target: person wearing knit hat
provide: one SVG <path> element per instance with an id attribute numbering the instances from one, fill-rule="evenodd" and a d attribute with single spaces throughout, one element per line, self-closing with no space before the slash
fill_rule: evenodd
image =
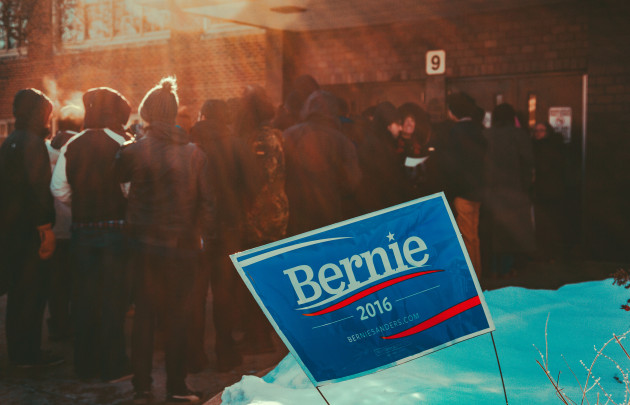
<path id="1" fill-rule="evenodd" d="M 50 185 L 53 195 L 62 202 L 72 207 L 71 241 L 74 261 L 76 294 L 73 295 L 72 305 L 74 322 L 74 368 L 77 375 L 83 378 L 100 378 L 106 381 L 117 380 L 129 374 L 129 361 L 126 354 L 124 330 L 124 322 L 130 299 L 130 278 L 127 269 L 127 243 L 123 230 L 127 201 L 111 170 L 115 155 L 122 144 L 132 138 L 123 130 L 131 111 L 129 103 L 118 91 L 107 87 L 91 88 L 83 94 L 85 114 L 83 131 L 70 138 L 60 151 Z"/>
<path id="2" fill-rule="evenodd" d="M 8 291 L 6 321 L 7 348 L 9 360 L 18 366 L 29 366 L 60 364 L 63 358 L 50 355 L 41 349 L 42 324 L 46 300 L 45 295 L 48 278 L 42 259 L 50 259 L 55 249 L 55 238 L 51 228 L 56 219 L 53 201 L 48 185 L 51 177 L 50 163 L 44 139 L 49 132 L 48 126 L 53 107 L 51 101 L 41 91 L 34 89 L 22 89 L 15 95 L 12 111 L 16 119 L 15 128 L 0 148 L 0 295 Z"/>
<path id="3" fill-rule="evenodd" d="M 146 94 L 141 103 L 139 109 L 139 114 L 143 120 L 150 124 L 157 122 L 174 125 L 177 117 L 179 100 L 176 92 L 177 90 L 176 81 L 171 77 L 160 80 L 160 83 L 153 88 Z"/>
<path id="4" fill-rule="evenodd" d="M 130 183 L 129 202 L 126 218 L 132 245 L 132 266 L 136 272 L 135 299 L 136 307 L 132 337 L 133 403 L 148 403 L 152 401 L 151 379 L 155 317 L 162 319 L 166 343 L 166 403 L 198 403 L 203 395 L 191 391 L 186 384 L 187 367 L 186 360 L 186 346 L 193 304 L 192 293 L 198 269 L 202 246 L 216 245 L 215 210 L 215 198 L 208 171 L 207 157 L 200 148 L 189 142 L 188 134 L 175 124 L 178 108 L 177 86 L 174 78 L 165 78 L 146 94 L 139 108 L 140 117 L 148 123 L 143 137 L 121 148 L 114 163 L 114 171 L 119 183 Z"/>

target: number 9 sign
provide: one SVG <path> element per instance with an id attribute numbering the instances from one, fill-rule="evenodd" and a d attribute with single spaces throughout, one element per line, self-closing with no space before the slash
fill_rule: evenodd
<path id="1" fill-rule="evenodd" d="M 436 75 L 445 73 L 445 50 L 434 50 L 426 52 L 426 71 L 427 75 Z"/>

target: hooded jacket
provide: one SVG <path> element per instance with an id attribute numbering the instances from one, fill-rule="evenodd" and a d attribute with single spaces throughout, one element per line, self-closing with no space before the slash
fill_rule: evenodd
<path id="1" fill-rule="evenodd" d="M 54 223 L 55 217 L 53 201 L 49 187 L 51 175 L 50 161 L 44 139 L 48 133 L 47 122 L 53 106 L 44 94 L 34 89 L 24 89 L 17 92 L 13 105 L 13 113 L 16 119 L 16 128 L 0 146 L 0 242 L 3 246 L 8 243 L 21 249 L 39 246 L 39 234 L 36 227 L 46 224 Z"/>
<path id="2" fill-rule="evenodd" d="M 187 133 L 180 128 L 172 125 L 155 122 L 146 127 L 146 135 L 139 140 L 125 144 L 116 155 L 114 170 L 117 181 L 121 183 L 130 182 L 126 220 L 131 236 L 150 244 L 176 248 L 199 248 L 199 238 L 203 236 L 206 243 L 211 243 L 216 236 L 215 219 L 215 197 L 209 177 L 207 158 L 201 149 L 189 142 Z"/>
<path id="3" fill-rule="evenodd" d="M 36 227 L 46 224 L 54 223 L 55 219 L 54 203 L 49 187 L 51 175 L 50 161 L 44 140 L 29 129 L 18 129 L 11 133 L 0 147 L 0 239 L 0 243 L 11 242 L 23 244 L 28 240 L 39 246 L 39 234 Z"/>
<path id="4" fill-rule="evenodd" d="M 331 224 L 345 219 L 344 206 L 344 199 L 353 194 L 360 182 L 361 175 L 355 146 L 339 129 L 337 98 L 333 95 L 324 91 L 318 90 L 311 94 L 307 100 L 301 113 L 303 122 L 288 129 L 283 133 L 286 164 L 286 190 L 289 201 L 290 213 L 288 229 L 289 234 L 296 234 Z"/>
<path id="5" fill-rule="evenodd" d="M 439 170 L 442 174 L 447 198 L 451 202 L 457 197 L 472 201 L 481 201 L 484 179 L 483 166 L 487 143 L 482 134 L 482 127 L 471 120 L 464 119 L 453 124 L 450 130 L 442 140 L 438 149 L 439 153 L 437 157 Z"/>

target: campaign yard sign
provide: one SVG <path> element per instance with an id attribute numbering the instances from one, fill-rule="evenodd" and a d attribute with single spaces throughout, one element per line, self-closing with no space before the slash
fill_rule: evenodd
<path id="1" fill-rule="evenodd" d="M 452 214 L 442 193 L 386 209 L 233 255 L 232 260 L 251 292 L 285 343 L 315 386 L 319 386 L 356 377 L 399 364 L 459 342 L 494 330 L 494 325 Z"/>

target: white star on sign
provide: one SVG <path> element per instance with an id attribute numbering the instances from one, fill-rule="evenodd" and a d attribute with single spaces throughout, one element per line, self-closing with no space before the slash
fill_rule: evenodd
<path id="1" fill-rule="evenodd" d="M 392 234 L 391 232 L 387 235 L 387 239 L 388 238 L 390 242 L 393 241 L 394 241 L 394 234 Z"/>

